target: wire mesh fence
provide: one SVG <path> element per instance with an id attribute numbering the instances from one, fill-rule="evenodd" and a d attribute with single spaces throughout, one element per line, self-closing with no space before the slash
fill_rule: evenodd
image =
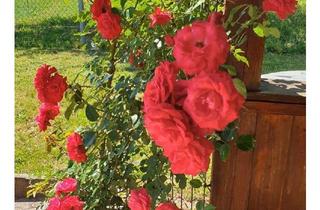
<path id="1" fill-rule="evenodd" d="M 79 24 L 75 23 L 75 18 L 77 17 L 79 10 L 78 8 L 79 4 L 82 0 L 15 0 L 15 31 L 16 35 L 15 42 L 15 47 L 19 49 L 39 48 L 42 49 L 71 49 L 78 48 L 79 44 L 79 37 L 75 37 L 74 34 L 79 31 Z"/>

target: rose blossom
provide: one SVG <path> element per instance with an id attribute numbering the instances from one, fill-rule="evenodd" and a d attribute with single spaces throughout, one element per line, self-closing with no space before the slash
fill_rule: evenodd
<path id="1" fill-rule="evenodd" d="M 175 82 L 173 94 L 173 100 L 175 105 L 179 106 L 183 106 L 184 100 L 186 99 L 187 95 L 187 90 L 189 82 L 189 80 L 179 80 Z"/>
<path id="2" fill-rule="evenodd" d="M 190 142 L 187 146 L 182 149 L 175 151 L 170 152 L 164 151 L 164 155 L 168 158 L 171 166 L 171 170 L 173 174 L 183 174 L 195 176 L 202 172 L 206 172 L 208 170 L 210 159 L 210 155 L 213 151 L 213 146 L 211 142 L 205 139 L 195 140 Z"/>
<path id="3" fill-rule="evenodd" d="M 55 197 L 53 199 L 52 197 L 49 201 L 49 203 L 47 209 L 48 210 L 60 210 L 61 208 L 60 209 L 61 204 L 61 200 L 59 198 Z"/>
<path id="4" fill-rule="evenodd" d="M 56 186 L 56 193 L 59 197 L 62 193 L 66 193 L 75 192 L 77 189 L 77 180 L 73 178 L 67 178 L 62 181 L 58 182 Z"/>
<path id="5" fill-rule="evenodd" d="M 62 200 L 60 209 L 63 210 L 83 210 L 84 202 L 80 200 L 78 196 L 67 196 L 62 199 Z"/>
<path id="6" fill-rule="evenodd" d="M 169 47 L 175 46 L 174 45 L 174 38 L 171 36 L 167 34 L 166 36 L 165 34 L 164 41 L 165 39 L 165 44 Z"/>
<path id="7" fill-rule="evenodd" d="M 178 71 L 178 69 L 174 63 L 171 63 L 167 61 L 163 61 L 155 70 L 155 73 L 153 79 L 147 83 L 145 92 L 144 93 L 144 108 L 145 112 L 149 107 L 151 107 L 154 105 L 168 101 L 171 95 L 174 88 L 174 85 Z"/>
<path id="8" fill-rule="evenodd" d="M 207 21 L 195 21 L 191 26 L 187 26 L 177 32 L 174 38 L 175 44 L 173 50 L 173 56 L 175 57 L 177 64 L 186 74 L 191 75 L 198 74 L 203 71 L 211 72 L 217 69 L 219 65 L 225 63 L 229 50 L 230 46 L 227 40 L 227 36 L 225 31 L 222 25 L 213 23 L 214 21 L 209 22 Z"/>
<path id="9" fill-rule="evenodd" d="M 106 12 L 111 10 L 111 4 L 110 0 L 95 0 L 91 6 L 91 11 L 93 18 L 93 19 L 97 20 L 101 14 L 106 13 Z"/>
<path id="10" fill-rule="evenodd" d="M 295 0 L 264 0 L 263 3 L 263 10 L 266 12 L 275 12 L 279 18 L 279 19 L 283 20 L 287 18 L 288 16 L 292 14 L 296 11 L 297 1 Z"/>
<path id="11" fill-rule="evenodd" d="M 66 77 L 63 77 L 58 73 L 56 68 L 45 64 L 43 65 L 37 69 L 37 71 L 36 75 L 34 79 L 34 85 L 37 91 L 37 95 L 39 100 L 44 103 L 50 103 L 55 104 L 61 101 L 63 97 L 65 91 L 67 90 L 68 86 L 66 82 Z"/>
<path id="12" fill-rule="evenodd" d="M 78 163 L 82 163 L 86 161 L 87 159 L 86 152 L 84 147 L 82 138 L 78 133 L 74 132 L 67 138 L 67 150 L 69 158 L 74 161 Z"/>
<path id="13" fill-rule="evenodd" d="M 176 205 L 170 202 L 165 202 L 167 203 L 162 203 L 154 210 L 180 210 Z"/>
<path id="14" fill-rule="evenodd" d="M 144 188 L 141 188 L 137 189 L 132 189 L 130 192 L 130 196 L 128 202 L 128 207 L 132 210 L 150 210 L 151 208 L 151 198 L 146 189 Z"/>
<path id="15" fill-rule="evenodd" d="M 150 21 L 151 19 L 150 27 L 153 28 L 156 26 L 154 25 L 164 25 L 168 23 L 172 18 L 171 13 L 169 11 L 161 10 L 161 8 L 157 7 L 153 13 L 149 15 Z"/>
<path id="16" fill-rule="evenodd" d="M 111 40 L 118 38 L 120 35 L 122 30 L 120 22 L 120 17 L 119 15 L 114 13 L 110 10 L 108 10 L 108 11 L 100 15 L 97 19 L 97 27 L 99 32 L 104 39 Z"/>
<path id="17" fill-rule="evenodd" d="M 39 113 L 35 120 L 39 127 L 40 131 L 44 131 L 47 130 L 47 126 L 51 125 L 50 122 L 50 120 L 52 120 L 60 113 L 59 109 L 59 105 L 52 104 L 48 103 L 42 103 L 39 109 Z"/>
<path id="18" fill-rule="evenodd" d="M 200 128 L 207 129 L 214 131 L 220 131 L 224 129 L 228 124 L 238 118 L 240 109 L 241 109 L 244 102 L 244 97 L 241 95 L 239 93 L 234 86 L 231 78 L 227 73 L 219 70 L 212 74 L 208 74 L 204 73 L 190 80 L 190 83 L 188 87 L 188 93 L 187 97 L 184 102 L 183 108 Z"/>
<path id="19" fill-rule="evenodd" d="M 190 130 L 189 119 L 183 111 L 175 109 L 174 105 L 163 103 L 152 107 L 145 113 L 144 118 L 144 125 L 152 139 L 155 141 L 155 144 L 163 148 L 165 152 L 169 152 L 181 149 L 189 144 L 189 142 L 194 140 L 194 136 Z"/>

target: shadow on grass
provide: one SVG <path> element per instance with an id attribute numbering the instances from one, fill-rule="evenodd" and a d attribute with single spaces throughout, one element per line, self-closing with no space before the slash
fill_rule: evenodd
<path id="1" fill-rule="evenodd" d="M 44 21 L 38 24 L 26 23 L 20 23 L 18 22 L 15 26 L 15 49 L 27 49 L 34 48 L 50 50 L 67 50 L 79 48 L 80 43 L 79 38 L 80 37 L 73 35 L 78 32 L 78 24 L 74 23 L 73 18 L 60 18 L 56 17 Z"/>

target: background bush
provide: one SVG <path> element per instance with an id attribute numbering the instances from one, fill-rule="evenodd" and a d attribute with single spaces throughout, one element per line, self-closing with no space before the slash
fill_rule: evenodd
<path id="1" fill-rule="evenodd" d="M 267 38 L 266 43 L 266 52 L 269 52 L 281 54 L 288 53 L 301 54 L 305 54 L 306 44 L 306 0 L 299 0 L 299 5 L 297 10 L 295 14 L 291 16 L 285 21 L 281 21 L 273 14 L 268 14 L 268 18 L 272 25 L 276 27 L 280 30 L 281 34 L 280 39 L 275 38 L 271 37 Z"/>

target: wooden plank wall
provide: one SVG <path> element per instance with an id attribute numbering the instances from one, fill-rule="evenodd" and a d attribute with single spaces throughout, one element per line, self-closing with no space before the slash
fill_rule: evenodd
<path id="1" fill-rule="evenodd" d="M 241 112 L 239 134 L 250 134 L 256 136 L 256 148 L 251 152 L 244 152 L 239 150 L 233 145 L 231 154 L 226 162 L 220 161 L 217 153 L 214 159 L 212 185 L 212 196 L 211 200 L 218 210 L 301 210 L 305 209 L 305 151 L 306 144 L 305 139 L 305 105 L 293 104 L 282 104 L 263 102 L 247 102 L 247 108 Z"/>

